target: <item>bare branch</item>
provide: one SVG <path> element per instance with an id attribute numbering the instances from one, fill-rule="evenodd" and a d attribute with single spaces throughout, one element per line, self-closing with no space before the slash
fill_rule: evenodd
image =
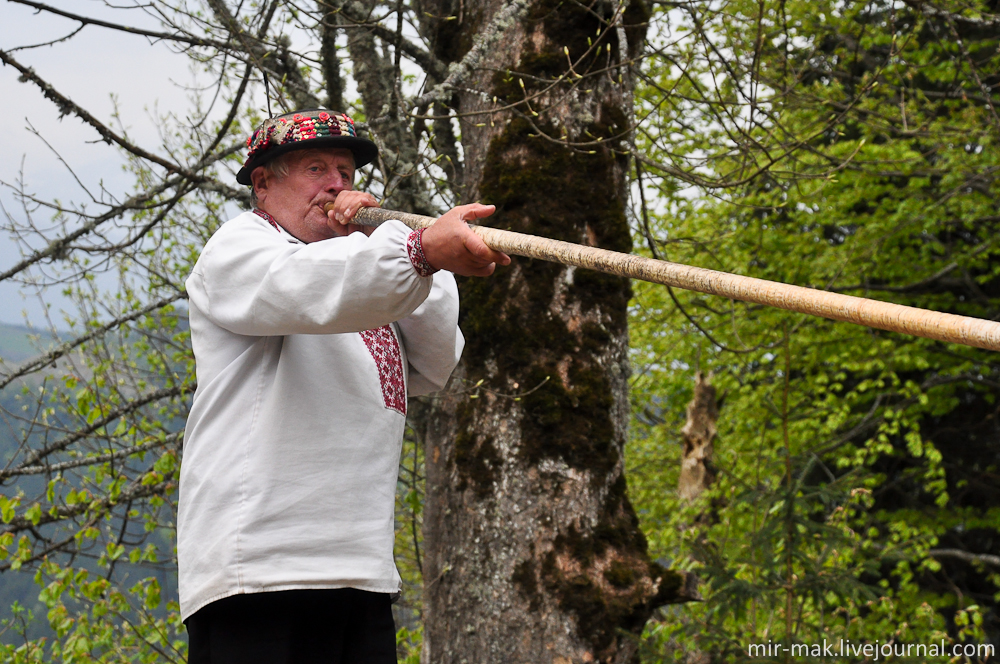
<path id="1" fill-rule="evenodd" d="M 185 183 L 181 176 L 167 179 L 100 215 L 92 218 L 86 223 L 66 235 L 51 241 L 45 248 L 35 252 L 14 266 L 0 274 L 0 281 L 7 280 L 35 264 L 50 258 L 55 259 L 63 258 L 72 248 L 73 242 L 94 231 L 103 224 L 121 216 L 131 210 L 148 210 L 166 203 L 147 204 L 172 187 Z M 249 197 L 246 191 L 223 184 L 212 178 L 203 178 L 198 184 L 199 189 L 216 192 L 232 200 L 248 201 Z M 209 165 L 226 157 L 242 148 L 242 143 L 237 143 L 222 151 L 205 157 L 195 166 L 196 170 L 204 169 Z"/>
<path id="2" fill-rule="evenodd" d="M 48 465 L 24 466 L 8 472 L 12 475 L 31 475 L 51 473 L 58 473 L 64 470 L 104 463 L 143 452 L 170 444 L 175 444 L 183 436 L 183 432 L 179 432 L 170 435 L 163 439 L 155 439 L 142 444 L 129 447 L 99 455 L 83 457 L 74 460 Z M 4 478 L 4 473 L 0 473 L 0 479 Z"/>
<path id="3" fill-rule="evenodd" d="M 333 15 L 339 17 L 343 27 L 364 29 L 369 31 L 380 39 L 391 44 L 417 64 L 435 80 L 440 80 L 446 77 L 448 72 L 445 63 L 426 50 L 395 31 L 389 29 L 377 22 L 369 20 L 371 15 L 364 13 L 359 13 L 356 6 L 346 3 L 338 7 L 328 0 L 320 0 L 319 5 L 330 9 Z M 323 19 L 322 27 L 326 27 L 330 21 L 329 15 Z"/>
<path id="4" fill-rule="evenodd" d="M 0 390 L 15 380 L 52 363 L 83 344 L 125 324 L 163 307 L 187 296 L 186 292 L 170 296 L 149 304 L 140 309 L 106 323 L 94 329 L 90 332 L 60 345 L 56 348 L 43 355 L 28 361 L 14 369 L 11 373 L 5 374 L 0 383 Z"/>
<path id="5" fill-rule="evenodd" d="M 25 469 L 31 468 L 40 460 L 55 452 L 64 450 L 75 443 L 83 439 L 112 422 L 124 416 L 132 413 L 147 405 L 169 397 L 173 397 L 192 392 L 197 386 L 193 384 L 160 389 L 129 401 L 119 408 L 113 410 L 96 420 L 90 425 L 72 433 L 40 450 L 34 450 L 29 453 L 24 463 L 14 468 L 0 471 L 0 480 L 4 480 L 10 477 L 28 473 Z M 47 468 L 53 466 L 38 466 Z"/>
<path id="6" fill-rule="evenodd" d="M 70 115 L 75 115 L 94 128 L 108 144 L 114 143 L 136 156 L 154 163 L 175 174 L 180 175 L 194 182 L 200 182 L 206 180 L 208 176 L 196 173 L 168 161 L 133 144 L 107 127 L 95 118 L 87 111 L 63 95 L 35 73 L 34 70 L 21 64 L 9 55 L 6 51 L 0 50 L 0 61 L 15 68 L 22 73 L 22 80 L 31 81 L 39 87 L 45 97 L 53 102 L 58 107 L 61 116 Z"/>
<path id="7" fill-rule="evenodd" d="M 434 102 L 443 102 L 449 99 L 456 88 L 464 83 L 465 79 L 476 69 L 505 33 L 523 16 L 529 4 L 528 0 L 514 0 L 497 13 L 492 22 L 476 35 L 473 46 L 460 61 L 449 66 L 449 74 L 443 81 L 424 94 L 409 101 L 409 107 L 413 109 L 428 105 Z"/>
<path id="8" fill-rule="evenodd" d="M 989 554 L 977 554 L 958 549 L 929 549 L 928 555 L 935 558 L 952 558 L 961 560 L 968 563 L 977 564 L 984 564 L 996 567 L 1000 567 L 1000 556 Z"/>
<path id="9" fill-rule="evenodd" d="M 81 26 L 92 25 L 137 35 L 149 37 L 155 40 L 160 40 L 183 43 L 193 46 L 211 47 L 221 50 L 230 50 L 233 46 L 225 42 L 200 38 L 178 32 L 172 33 L 166 33 L 147 30 L 131 26 L 113 23 L 79 15 L 56 8 L 46 4 L 29 0 L 9 0 L 7 1 L 27 6 L 79 22 Z"/>

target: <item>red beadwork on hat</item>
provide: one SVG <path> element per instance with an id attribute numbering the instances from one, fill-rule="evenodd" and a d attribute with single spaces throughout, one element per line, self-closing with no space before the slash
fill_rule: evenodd
<path id="1" fill-rule="evenodd" d="M 293 115 L 290 123 L 288 118 L 282 116 L 266 122 L 251 135 L 247 142 L 249 150 L 246 163 L 262 151 L 270 148 L 316 138 L 321 135 L 357 137 L 353 120 L 345 114 L 333 116 L 323 110 L 314 115 L 298 113 Z"/>

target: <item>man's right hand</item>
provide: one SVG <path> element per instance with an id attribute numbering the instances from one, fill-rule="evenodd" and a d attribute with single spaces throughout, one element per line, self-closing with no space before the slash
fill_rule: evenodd
<path id="1" fill-rule="evenodd" d="M 348 189 L 340 191 L 335 200 L 333 209 L 327 211 L 328 225 L 336 236 L 347 235 L 359 230 L 369 236 L 374 231 L 375 227 L 357 225 L 350 223 L 354 216 L 361 207 L 379 207 L 379 203 L 370 193 Z"/>
<path id="2" fill-rule="evenodd" d="M 464 276 L 489 276 L 494 272 L 496 264 L 505 265 L 510 264 L 510 258 L 504 253 L 492 250 L 469 227 L 465 220 L 480 219 L 494 214 L 495 206 L 473 203 L 452 208 L 424 231 L 421 239 L 425 257 L 432 267 L 449 271 Z"/>

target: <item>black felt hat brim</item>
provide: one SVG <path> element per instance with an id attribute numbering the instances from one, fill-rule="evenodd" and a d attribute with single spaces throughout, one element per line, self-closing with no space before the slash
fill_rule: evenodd
<path id="1" fill-rule="evenodd" d="M 313 149 L 338 148 L 347 149 L 353 153 L 355 161 L 355 169 L 360 168 L 374 161 L 378 155 L 378 149 L 374 142 L 367 139 L 349 136 L 324 136 L 268 148 L 257 154 L 241 168 L 236 177 L 238 183 L 244 185 L 252 185 L 251 173 L 258 167 L 262 166 L 280 156 L 296 150 Z"/>

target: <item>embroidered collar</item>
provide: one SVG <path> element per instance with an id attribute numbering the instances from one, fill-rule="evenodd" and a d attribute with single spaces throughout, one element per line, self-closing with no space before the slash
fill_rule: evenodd
<path id="1" fill-rule="evenodd" d="M 265 220 L 273 227 L 280 232 L 281 228 L 277 222 L 270 214 L 263 210 L 258 208 L 253 209 L 253 213 L 259 216 Z"/>
<path id="2" fill-rule="evenodd" d="M 422 247 L 422 234 L 426 229 L 422 229 L 411 231 L 406 242 L 406 249 L 410 262 L 420 277 L 429 277 L 438 271 L 427 260 Z M 252 212 L 265 220 L 277 231 L 291 241 L 303 243 L 282 228 L 270 214 L 256 207 Z"/>
<path id="3" fill-rule="evenodd" d="M 277 231 L 288 240 L 298 243 L 303 243 L 297 238 L 296 238 L 281 227 L 273 216 L 261 209 L 255 208 L 252 212 L 266 221 Z"/>

